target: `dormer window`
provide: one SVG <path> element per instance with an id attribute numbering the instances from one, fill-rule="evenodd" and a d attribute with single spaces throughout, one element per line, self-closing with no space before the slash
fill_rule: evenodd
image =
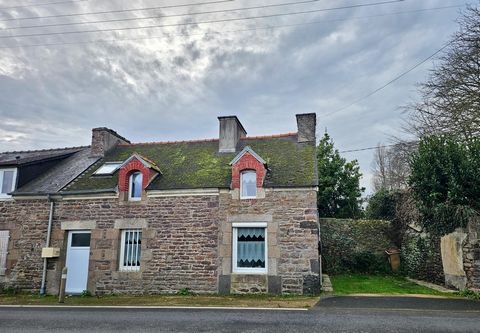
<path id="1" fill-rule="evenodd" d="M 142 192 L 142 188 L 143 176 L 141 172 L 135 171 L 137 172 L 132 173 L 129 178 L 129 200 L 134 201 L 136 201 L 141 200 Z"/>
<path id="2" fill-rule="evenodd" d="M 256 198 L 256 172 L 252 170 L 249 170 L 241 172 L 240 177 L 240 187 L 241 199 L 247 199 Z"/>
<path id="3" fill-rule="evenodd" d="M 7 194 L 15 190 L 16 180 L 17 171 L 14 167 L 10 169 L 0 169 L 0 198 L 7 198 L 11 197 Z"/>

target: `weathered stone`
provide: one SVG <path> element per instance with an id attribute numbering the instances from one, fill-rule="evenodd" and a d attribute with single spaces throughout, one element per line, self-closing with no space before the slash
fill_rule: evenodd
<path id="1" fill-rule="evenodd" d="M 280 276 L 268 276 L 267 281 L 268 279 L 268 289 L 267 289 L 269 294 L 275 294 L 275 295 L 283 293 L 282 292 L 282 280 Z"/>
<path id="2" fill-rule="evenodd" d="M 320 293 L 321 287 L 319 275 L 315 275 L 305 275 L 303 279 L 303 294 L 316 294 Z"/>
<path id="3" fill-rule="evenodd" d="M 222 295 L 225 295 L 230 294 L 231 286 L 231 276 L 229 275 L 221 275 L 219 276 L 218 289 L 218 293 Z"/>

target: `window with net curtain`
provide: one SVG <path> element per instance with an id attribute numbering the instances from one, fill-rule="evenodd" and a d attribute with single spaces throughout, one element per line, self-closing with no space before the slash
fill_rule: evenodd
<path id="1" fill-rule="evenodd" d="M 129 184 L 129 200 L 133 200 L 133 201 L 137 200 L 141 200 L 142 190 L 142 186 L 143 176 L 141 172 L 135 172 L 130 175 Z"/>
<path id="2" fill-rule="evenodd" d="M 255 198 L 256 196 L 256 172 L 252 170 L 249 170 L 241 172 L 240 177 L 240 186 L 241 198 Z"/>
<path id="3" fill-rule="evenodd" d="M 266 227 L 236 227 L 234 230 L 234 272 L 266 272 Z"/>

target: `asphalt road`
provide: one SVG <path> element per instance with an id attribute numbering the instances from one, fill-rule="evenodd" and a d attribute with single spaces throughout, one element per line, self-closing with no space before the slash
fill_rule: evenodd
<path id="1" fill-rule="evenodd" d="M 295 332 L 436 332 L 480 332 L 480 302 L 417 299 L 337 297 L 323 300 L 319 306 L 309 311 L 236 310 L 186 309 L 99 309 L 45 308 L 0 308 L 0 332 L 155 332 Z"/>

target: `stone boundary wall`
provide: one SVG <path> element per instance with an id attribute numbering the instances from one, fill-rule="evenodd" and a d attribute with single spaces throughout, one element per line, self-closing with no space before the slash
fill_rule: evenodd
<path id="1" fill-rule="evenodd" d="M 467 281 L 466 282 L 466 288 L 475 290 L 480 291 L 480 218 L 477 218 L 469 223 L 467 230 L 467 237 L 464 244 L 463 249 L 463 265 Z"/>

